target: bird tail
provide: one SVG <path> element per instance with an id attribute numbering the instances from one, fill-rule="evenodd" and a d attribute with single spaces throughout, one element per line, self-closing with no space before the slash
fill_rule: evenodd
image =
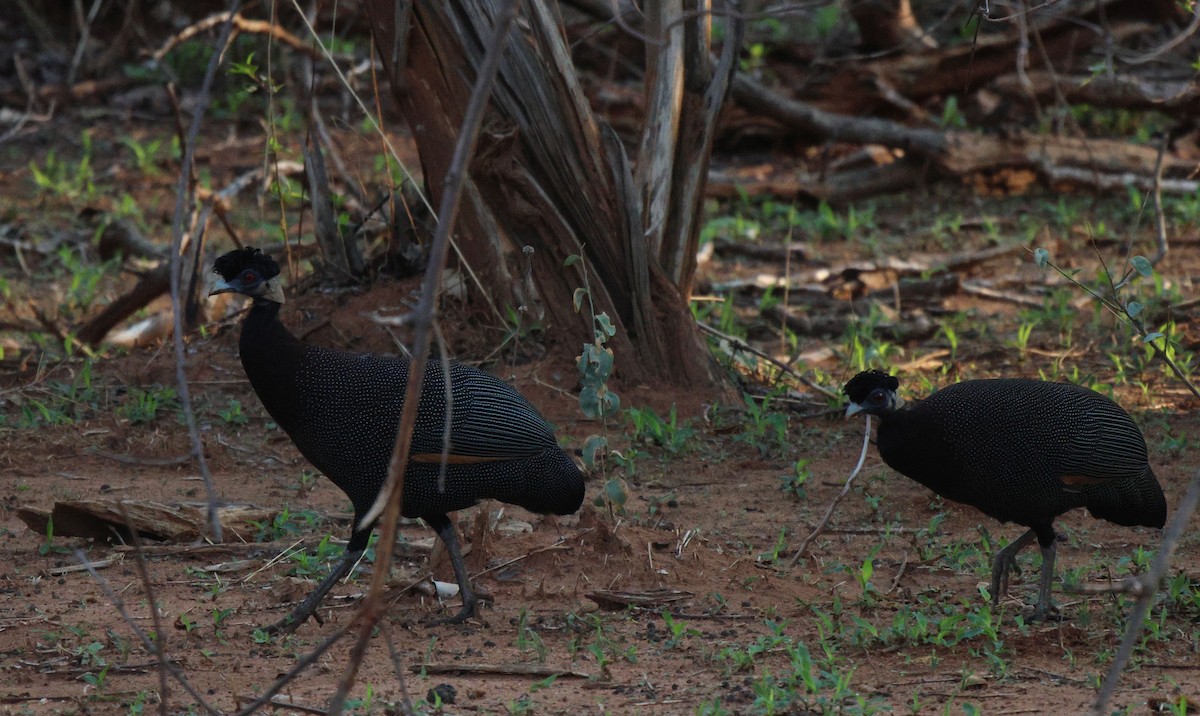
<path id="1" fill-rule="evenodd" d="M 1086 503 L 1089 511 L 1094 517 L 1125 526 L 1143 526 L 1161 528 L 1165 525 L 1167 510 L 1166 500 L 1160 484 L 1148 465 L 1142 474 L 1132 479 L 1112 480 L 1096 488 L 1088 498 Z"/>

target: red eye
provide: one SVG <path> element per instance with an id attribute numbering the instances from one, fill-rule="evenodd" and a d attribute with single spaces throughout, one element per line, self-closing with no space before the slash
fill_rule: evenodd
<path id="1" fill-rule="evenodd" d="M 258 278 L 254 271 L 245 271 L 242 275 L 242 281 L 246 283 L 252 283 L 257 282 Z"/>

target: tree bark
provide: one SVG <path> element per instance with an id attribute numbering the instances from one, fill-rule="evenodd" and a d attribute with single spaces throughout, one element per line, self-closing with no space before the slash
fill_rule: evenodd
<path id="1" fill-rule="evenodd" d="M 655 380 L 682 387 L 712 385 L 717 373 L 691 318 L 685 298 L 648 249 L 643 233 L 643 208 L 624 149 L 608 126 L 595 118 L 576 79 L 559 19 L 539 0 L 526 3 L 519 34 L 510 38 L 472 164 L 455 239 L 460 259 L 468 264 L 498 309 L 522 307 L 553 334 L 566 335 L 578 343 L 593 341 L 592 316 L 576 314 L 571 296 L 586 282 L 578 267 L 563 268 L 570 254 L 581 254 L 595 310 L 607 312 L 619 331 L 608 343 L 618 355 L 617 365 L 626 381 Z M 461 119 L 492 22 L 490 3 L 474 0 L 451 3 L 415 0 L 408 15 L 404 2 L 369 0 L 365 5 L 395 99 L 412 128 L 433 202 L 439 201 Z"/>

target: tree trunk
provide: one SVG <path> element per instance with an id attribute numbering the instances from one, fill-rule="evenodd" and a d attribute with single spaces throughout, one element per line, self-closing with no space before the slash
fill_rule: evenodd
<path id="1" fill-rule="evenodd" d="M 551 334 L 565 335 L 579 343 L 593 341 L 592 316 L 576 314 L 572 298 L 576 288 L 585 286 L 584 269 L 596 312 L 606 311 L 619 331 L 608 343 L 617 355 L 617 366 L 625 380 L 665 382 L 680 387 L 712 386 L 718 376 L 675 280 L 664 271 L 644 235 L 643 203 L 622 145 L 608 126 L 593 116 L 576 78 L 560 23 L 541 0 L 526 2 L 518 34 L 510 37 L 469 173 L 455 238 L 458 256 L 475 273 L 489 300 L 500 311 L 522 307 Z M 463 113 L 492 28 L 493 5 L 485 0 L 398 2 L 394 0 L 368 0 L 365 6 L 394 97 L 412 128 L 433 204 L 439 201 Z M 585 262 L 564 269 L 565 258 L 580 253 Z"/>

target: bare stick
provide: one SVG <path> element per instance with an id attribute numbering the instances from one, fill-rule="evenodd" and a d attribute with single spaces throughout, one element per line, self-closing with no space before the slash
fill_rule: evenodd
<path id="1" fill-rule="evenodd" d="M 1140 635 L 1144 619 L 1169 569 L 1171 555 L 1178 540 L 1183 533 L 1200 498 L 1200 469 L 1193 476 L 1188 488 L 1163 536 L 1161 544 L 1149 571 L 1135 580 L 1141 583 L 1140 594 L 1129 619 L 1128 626 L 1091 711 L 1094 716 L 1102 716 L 1107 713 L 1106 706 L 1116 688 L 1120 675 L 1130 658 Z"/>
<path id="2" fill-rule="evenodd" d="M 302 659 L 298 661 L 294 667 L 278 679 L 262 694 L 247 706 L 239 711 L 235 716 L 250 716 L 272 700 L 283 688 L 293 681 L 295 677 L 317 661 L 331 646 L 342 638 L 353 625 L 353 621 L 340 627 L 324 641 Z"/>
<path id="3" fill-rule="evenodd" d="M 383 629 L 383 635 L 386 641 L 395 672 L 401 690 L 401 700 L 399 704 L 400 711 L 403 716 L 415 716 L 410 695 L 407 688 L 401 655 L 394 642 L 390 629 Z"/>
<path id="4" fill-rule="evenodd" d="M 847 479 L 842 489 L 829 506 L 823 518 L 814 530 L 801 544 L 789 564 L 789 568 L 795 566 L 811 543 L 824 529 L 830 520 L 838 504 L 848 493 L 854 481 L 864 465 L 869 446 L 871 430 L 871 414 L 866 414 L 864 438 L 859 459 L 854 469 Z"/>
<path id="5" fill-rule="evenodd" d="M 467 663 L 429 663 L 412 665 L 408 668 L 415 673 L 446 674 L 515 675 L 541 677 L 558 676 L 589 679 L 592 675 L 571 669 L 556 668 L 541 664 L 524 664 L 520 663 L 502 664 Z"/>
<path id="6" fill-rule="evenodd" d="M 240 0 L 230 0 L 230 18 L 223 27 L 205 75 L 184 146 L 184 153 L 178 179 L 172 227 L 172 248 L 170 254 L 170 284 L 173 318 L 173 342 L 177 383 L 182 410 L 184 414 L 192 449 L 205 485 L 208 501 L 208 520 L 214 541 L 223 542 L 223 534 L 217 508 L 219 501 L 205 455 L 192 404 L 186 371 L 186 354 L 184 344 L 180 291 L 182 264 L 180 253 L 183 244 L 185 200 L 191 206 L 195 186 L 190 180 L 198 135 L 205 110 L 209 103 L 211 86 L 233 28 L 232 18 L 240 4 Z M 202 251 L 198 244 L 194 250 Z"/>
<path id="7" fill-rule="evenodd" d="M 1169 133 L 1164 133 L 1161 139 L 1155 167 L 1153 192 L 1156 226 L 1156 232 L 1157 249 L 1154 257 L 1150 259 L 1151 265 L 1157 267 L 1158 263 L 1166 256 L 1168 249 L 1165 221 L 1162 199 L 1163 173 L 1163 159 L 1169 144 Z M 1200 18 L 1200 7 L 1197 7 L 1197 17 Z"/>
<path id="8" fill-rule="evenodd" d="M 100 574 L 93 568 L 86 555 L 82 550 L 76 548 L 75 553 L 76 560 L 84 565 L 91 576 L 99 586 L 147 651 L 151 653 L 155 653 L 155 648 L 149 637 L 130 615 L 123 601 Z M 171 674 L 193 698 L 199 706 L 213 716 L 222 716 L 221 712 L 207 702 L 197 689 L 193 687 L 179 668 L 169 660 L 160 661 Z"/>
<path id="9" fill-rule="evenodd" d="M 819 385 L 790 366 L 754 348 L 738 338 L 727 334 L 703 322 L 697 322 L 697 326 L 702 331 L 727 342 L 736 350 L 746 352 L 756 356 L 768 362 L 784 373 L 791 376 L 810 388 L 829 398 L 839 399 L 840 395 L 832 389 Z"/>
<path id="10" fill-rule="evenodd" d="M 465 111 L 449 169 L 445 176 L 445 187 L 438 213 L 438 223 L 422 284 L 421 298 L 414 313 L 413 359 L 410 365 L 404 403 L 395 444 L 389 465 L 388 478 L 375 503 L 356 528 L 372 523 L 382 513 L 380 541 L 386 546 L 394 543 L 403 501 L 403 484 L 430 347 L 430 340 L 437 311 L 437 295 L 462 194 L 469 158 L 473 157 L 481 125 L 499 66 L 517 11 L 516 0 L 507 0 L 496 12 L 494 29 Z M 384 550 L 377 561 L 371 587 L 361 609 L 354 621 L 361 629 L 348 663 L 329 706 L 330 714 L 340 714 L 349 691 L 354 681 L 374 628 L 382 617 L 386 608 L 383 596 L 392 560 L 391 548 Z"/>
<path id="11" fill-rule="evenodd" d="M 137 569 L 142 582 L 144 591 L 151 613 L 154 632 L 153 651 L 158 667 L 160 696 L 159 701 L 159 713 L 163 716 L 169 716 L 169 698 L 166 644 L 167 634 L 163 628 L 157 600 L 153 588 L 142 547 L 142 538 L 129 517 L 124 502 L 119 502 L 118 507 L 128 529 L 135 552 Z"/>

